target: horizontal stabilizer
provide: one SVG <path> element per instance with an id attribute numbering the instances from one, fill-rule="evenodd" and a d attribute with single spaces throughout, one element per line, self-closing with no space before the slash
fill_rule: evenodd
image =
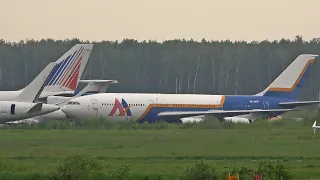
<path id="1" fill-rule="evenodd" d="M 287 108 L 291 108 L 301 106 L 305 106 L 309 105 L 318 104 L 320 103 L 320 101 L 299 101 L 295 102 L 280 102 L 279 105 L 281 107 Z"/>
<path id="2" fill-rule="evenodd" d="M 260 109 L 254 109 L 252 110 L 229 110 L 231 111 L 225 110 L 219 110 L 199 111 L 178 111 L 166 112 L 162 112 L 158 114 L 158 117 L 167 118 L 182 118 L 195 116 L 202 115 L 209 115 L 214 116 L 219 119 L 221 118 L 228 117 L 236 116 L 241 115 L 252 113 L 270 113 L 270 112 L 274 113 L 281 112 L 286 112 L 294 110 L 292 109 L 270 109 L 266 110 Z"/>
<path id="3" fill-rule="evenodd" d="M 44 103 L 37 103 L 37 104 L 32 107 L 32 108 L 28 110 L 27 114 L 31 114 L 36 113 L 41 111 L 42 105 Z"/>
<path id="4" fill-rule="evenodd" d="M 80 83 L 106 83 L 110 84 L 114 83 L 118 83 L 118 81 L 116 80 L 79 80 Z"/>
<path id="5" fill-rule="evenodd" d="M 84 96 L 84 95 L 100 93 L 105 93 L 107 89 L 110 84 L 115 84 L 119 82 L 116 80 L 80 80 L 79 82 L 83 83 L 87 83 L 88 85 L 81 90 L 81 91 L 77 93 L 75 91 L 75 95 L 74 97 Z"/>

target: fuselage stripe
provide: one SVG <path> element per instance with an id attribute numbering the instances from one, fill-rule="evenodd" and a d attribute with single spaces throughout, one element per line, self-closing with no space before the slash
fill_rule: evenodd
<path id="1" fill-rule="evenodd" d="M 215 109 L 222 108 L 225 102 L 225 97 L 226 96 L 222 95 L 221 100 L 219 104 L 185 104 L 150 104 L 142 114 L 137 120 L 138 121 L 142 120 L 152 108 L 193 108 L 197 109 L 198 108 L 202 108 Z"/>
<path id="2" fill-rule="evenodd" d="M 71 55 L 69 56 L 62 62 L 55 75 L 53 81 L 51 85 L 55 85 L 56 81 L 58 80 L 61 73 L 62 69 L 64 69 L 65 66 L 69 59 Z"/>
<path id="3" fill-rule="evenodd" d="M 69 87 L 70 84 L 74 78 L 77 73 L 77 71 L 78 73 L 80 68 L 82 57 L 82 55 L 74 67 L 70 73 L 70 76 L 68 77 L 63 85 Z"/>
<path id="4" fill-rule="evenodd" d="M 81 63 L 80 63 L 82 59 L 82 57 L 81 57 L 79 62 L 76 68 L 74 69 L 76 69 L 69 80 L 66 86 L 67 87 L 72 88 L 70 89 L 77 88 L 72 86 L 75 82 L 76 85 L 77 81 L 77 77 L 79 74 Z"/>
<path id="5" fill-rule="evenodd" d="M 53 81 L 51 83 L 52 85 L 56 84 L 60 84 L 60 82 L 58 82 L 62 79 L 61 78 L 65 72 L 65 69 L 67 69 L 72 61 L 73 61 L 74 58 L 79 51 L 80 50 L 76 50 L 72 55 L 71 57 L 66 60 L 63 61 L 66 63 L 62 63 L 64 64 L 59 67 L 60 69 L 61 67 L 61 71 L 58 73 L 57 74 L 57 75 Z"/>
<path id="6" fill-rule="evenodd" d="M 77 61 L 79 57 L 82 53 L 84 48 L 82 47 L 80 50 L 80 51 L 73 62 L 72 63 L 68 68 L 66 71 L 66 72 L 61 79 L 59 83 L 64 84 L 65 84 L 66 79 L 69 77 L 69 73 L 70 71 L 74 66 L 74 65 Z"/>
<path id="7" fill-rule="evenodd" d="M 70 57 L 72 55 L 69 55 L 66 59 L 59 63 L 58 66 L 56 66 L 53 72 L 54 73 L 50 79 L 48 83 L 50 85 L 54 85 L 54 81 L 58 78 L 59 73 L 63 67 Z"/>
<path id="8" fill-rule="evenodd" d="M 65 75 L 67 70 L 70 66 L 74 60 L 76 56 L 77 56 L 80 51 L 80 49 L 76 51 L 75 51 L 70 59 L 67 63 L 63 68 L 60 74 L 59 73 L 59 78 L 55 80 L 57 81 L 54 83 L 58 84 L 61 84 L 61 81 Z"/>

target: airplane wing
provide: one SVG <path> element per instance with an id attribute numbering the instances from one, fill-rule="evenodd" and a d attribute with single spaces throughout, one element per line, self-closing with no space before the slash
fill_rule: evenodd
<path id="1" fill-rule="evenodd" d="M 281 107 L 288 108 L 292 108 L 294 105 L 294 107 L 301 106 L 305 106 L 309 105 L 318 104 L 320 103 L 320 101 L 299 101 L 295 102 L 280 102 L 279 105 Z"/>
<path id="2" fill-rule="evenodd" d="M 202 115 L 209 115 L 214 116 L 219 119 L 226 117 L 229 117 L 241 115 L 252 113 L 271 113 L 284 112 L 293 111 L 293 109 L 270 109 L 266 110 L 260 109 L 255 109 L 251 110 L 229 110 L 231 111 L 225 110 L 219 110 L 199 111 L 176 111 L 166 112 L 162 112 L 157 115 L 158 117 L 166 119 L 167 118 L 182 118 L 195 116 Z"/>

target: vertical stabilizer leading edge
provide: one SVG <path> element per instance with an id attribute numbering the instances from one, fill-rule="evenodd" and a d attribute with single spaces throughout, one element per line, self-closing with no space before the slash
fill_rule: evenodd
<path id="1" fill-rule="evenodd" d="M 50 74 L 55 67 L 57 63 L 53 62 L 51 63 L 49 63 L 46 67 L 30 84 L 24 88 L 18 97 L 13 100 L 13 101 L 22 102 L 28 102 L 33 103 L 37 100 L 44 88 L 44 86 L 49 77 Z"/>

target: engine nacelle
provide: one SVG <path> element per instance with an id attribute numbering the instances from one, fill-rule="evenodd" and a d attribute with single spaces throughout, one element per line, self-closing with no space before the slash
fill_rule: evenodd
<path id="1" fill-rule="evenodd" d="M 23 119 L 25 120 L 20 120 L 8 122 L 5 123 L 7 124 L 30 124 L 39 123 L 39 121 L 34 119 Z"/>
<path id="2" fill-rule="evenodd" d="M 205 116 L 201 115 L 200 116 L 196 116 L 190 117 L 182 118 L 179 120 L 183 123 L 197 123 L 205 120 Z"/>
<path id="3" fill-rule="evenodd" d="M 226 118 L 222 118 L 226 121 L 236 123 L 243 123 L 247 124 L 252 122 L 252 120 L 246 118 L 238 117 L 224 117 Z"/>

